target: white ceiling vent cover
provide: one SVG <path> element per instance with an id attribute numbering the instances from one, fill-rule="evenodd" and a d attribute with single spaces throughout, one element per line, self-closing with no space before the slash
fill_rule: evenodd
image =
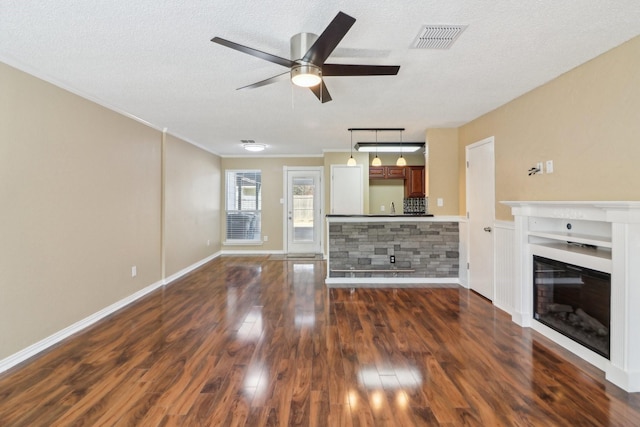
<path id="1" fill-rule="evenodd" d="M 466 25 L 424 25 L 421 29 L 418 35 L 411 46 L 412 48 L 423 49 L 448 49 L 467 27 Z"/>

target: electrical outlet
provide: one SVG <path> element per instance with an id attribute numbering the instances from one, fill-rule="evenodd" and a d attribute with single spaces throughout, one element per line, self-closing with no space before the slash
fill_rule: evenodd
<path id="1" fill-rule="evenodd" d="M 380 211 L 383 212 L 385 211 L 385 205 L 381 205 L 380 207 Z"/>
<path id="2" fill-rule="evenodd" d="M 443 207 L 444 203 L 443 202 L 443 198 L 437 198 L 437 206 L 439 207 Z"/>
<path id="3" fill-rule="evenodd" d="M 263 235 L 263 241 L 266 242 L 267 242 L 269 238 L 266 234 L 264 237 Z"/>
<path id="4" fill-rule="evenodd" d="M 553 173 L 553 162 L 552 160 L 548 160 L 547 162 L 546 160 L 546 173 L 551 174 L 549 173 Z"/>
<path id="5" fill-rule="evenodd" d="M 210 246 L 210 240 L 207 240 L 206 242 L 206 246 Z"/>
<path id="6" fill-rule="evenodd" d="M 131 277 L 134 278 L 137 276 L 137 266 L 132 266 L 131 269 Z"/>
<path id="7" fill-rule="evenodd" d="M 390 263 L 393 263 L 391 264 L 395 263 L 395 257 L 396 256 L 392 255 L 390 257 Z"/>
<path id="8" fill-rule="evenodd" d="M 543 168 L 543 162 L 538 162 L 536 168 L 537 166 L 538 171 L 537 174 L 542 174 L 544 173 Z"/>

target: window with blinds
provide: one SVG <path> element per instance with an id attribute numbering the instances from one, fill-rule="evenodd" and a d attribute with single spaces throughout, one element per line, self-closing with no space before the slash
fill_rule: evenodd
<path id="1" fill-rule="evenodd" d="M 238 242 L 261 242 L 261 171 L 257 170 L 228 170 L 226 173 L 226 240 Z"/>

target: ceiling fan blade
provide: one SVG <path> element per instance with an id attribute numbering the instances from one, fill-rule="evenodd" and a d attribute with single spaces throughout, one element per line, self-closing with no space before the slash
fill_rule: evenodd
<path id="1" fill-rule="evenodd" d="M 356 76 L 379 75 L 395 75 L 398 73 L 400 66 L 380 65 L 362 65 L 340 64 L 324 64 L 322 67 L 322 76 Z"/>
<path id="2" fill-rule="evenodd" d="M 289 59 L 284 58 L 274 55 L 255 49 L 235 43 L 225 39 L 219 37 L 215 37 L 210 41 L 230 48 L 253 56 L 274 63 L 290 68 L 297 64 Z"/>
<path id="3" fill-rule="evenodd" d="M 277 75 L 261 81 L 245 86 L 238 88 L 235 90 L 247 89 L 251 89 L 256 88 L 274 83 L 284 80 L 284 76 L 289 75 L 291 71 L 287 71 L 285 72 Z"/>
<path id="4" fill-rule="evenodd" d="M 315 86 L 309 88 L 322 103 L 324 103 L 328 102 L 332 100 L 331 96 L 328 91 L 324 82 L 323 80 L 321 83 Z"/>
<path id="5" fill-rule="evenodd" d="M 305 62 L 309 62 L 321 67 L 324 62 L 330 55 L 349 30 L 356 20 L 352 17 L 340 11 L 314 43 L 301 60 Z"/>

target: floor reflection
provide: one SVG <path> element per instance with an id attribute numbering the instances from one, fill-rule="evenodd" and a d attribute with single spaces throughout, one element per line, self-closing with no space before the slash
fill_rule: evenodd
<path id="1" fill-rule="evenodd" d="M 411 367 L 396 367 L 392 369 L 393 373 L 381 375 L 376 367 L 364 367 L 359 370 L 358 375 L 358 383 L 368 390 L 381 388 L 388 389 L 409 389 L 421 387 L 422 382 L 422 376 L 417 368 Z"/>
<path id="2" fill-rule="evenodd" d="M 263 325 L 262 306 L 253 306 L 238 329 L 236 335 L 239 340 L 246 341 L 254 341 L 259 339 L 263 332 Z"/>
<path id="3" fill-rule="evenodd" d="M 262 362 L 254 362 L 249 365 L 244 378 L 243 387 L 243 391 L 247 398 L 252 399 L 261 398 L 267 390 L 269 371 Z"/>
<path id="4" fill-rule="evenodd" d="M 315 323 L 314 288 L 315 263 L 291 263 L 292 274 L 291 274 L 294 297 L 294 325 L 297 330 L 307 327 L 313 327 Z"/>
<path id="5" fill-rule="evenodd" d="M 260 279 L 263 272 L 262 265 L 249 262 L 230 267 L 225 275 L 226 293 L 225 319 L 227 331 L 235 331 L 236 338 L 242 341 L 254 341 L 259 339 L 263 332 L 263 306 L 257 301 L 261 292 L 260 285 Z"/>

